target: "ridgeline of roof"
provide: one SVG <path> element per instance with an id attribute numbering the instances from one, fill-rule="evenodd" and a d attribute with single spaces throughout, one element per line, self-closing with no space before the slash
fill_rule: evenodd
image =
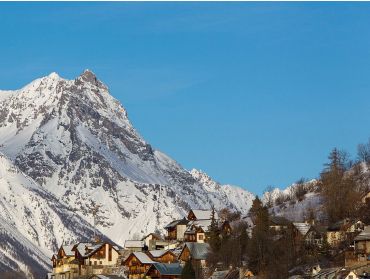
<path id="1" fill-rule="evenodd" d="M 290 221 L 284 217 L 280 216 L 271 216 L 270 218 L 270 222 L 271 224 L 280 225 L 286 225 L 290 224 Z"/>
<path id="2" fill-rule="evenodd" d="M 181 275 L 182 271 L 182 268 L 180 264 L 178 263 L 156 263 L 152 264 L 159 272 L 162 276 L 165 275 Z"/>
<path id="3" fill-rule="evenodd" d="M 151 235 L 153 235 L 153 237 L 159 240 L 163 239 L 162 238 L 159 234 L 153 233 L 149 233 L 149 234 L 142 238 L 142 241 Z"/>
<path id="4" fill-rule="evenodd" d="M 364 230 L 354 238 L 355 241 L 359 241 L 370 240 L 370 226 L 365 226 Z"/>
<path id="5" fill-rule="evenodd" d="M 155 258 L 158 258 L 162 256 L 168 252 L 170 250 L 151 250 L 149 251 L 150 255 L 151 255 Z"/>
<path id="6" fill-rule="evenodd" d="M 126 240 L 125 243 L 124 248 L 143 248 L 145 244 L 144 245 L 144 241 L 140 240 Z"/>
<path id="7" fill-rule="evenodd" d="M 293 224 L 298 231 L 304 236 L 305 236 L 310 229 L 311 227 L 311 225 L 307 223 L 293 223 Z"/>
<path id="8" fill-rule="evenodd" d="M 186 218 L 182 218 L 184 219 L 178 220 L 173 221 L 164 227 L 165 229 L 170 228 L 172 228 L 178 225 L 187 225 L 188 221 Z"/>
<path id="9" fill-rule="evenodd" d="M 63 245 L 62 248 L 66 255 L 69 256 L 73 256 L 76 254 L 72 251 L 72 247 L 73 249 L 74 245 Z"/>
<path id="10" fill-rule="evenodd" d="M 151 259 L 148 255 L 143 252 L 133 252 L 132 254 L 143 264 L 152 264 L 157 263 Z"/>
<path id="11" fill-rule="evenodd" d="M 203 210 L 193 209 L 191 210 L 195 216 L 197 220 L 207 220 L 211 219 L 212 215 L 212 210 Z M 215 214 L 215 219 L 218 219 L 218 216 L 216 211 Z"/>
<path id="12" fill-rule="evenodd" d="M 208 253 L 210 249 L 210 245 L 207 243 L 206 243 L 187 242 L 186 241 L 184 248 L 186 247 L 189 249 L 191 257 L 196 260 L 205 260 L 207 257 Z"/>

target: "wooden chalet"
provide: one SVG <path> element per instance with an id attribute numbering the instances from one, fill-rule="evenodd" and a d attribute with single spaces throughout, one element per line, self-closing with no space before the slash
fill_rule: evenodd
<path id="1" fill-rule="evenodd" d="M 52 268 L 51 278 L 55 279 L 68 278 L 72 278 L 78 275 L 78 267 L 79 266 L 74 263 L 75 257 L 75 253 L 72 251 L 73 245 L 62 245 L 59 249 L 57 253 L 52 256 L 51 260 L 53 269 Z"/>
<path id="2" fill-rule="evenodd" d="M 148 256 L 154 261 L 161 263 L 172 263 L 177 262 L 177 256 L 170 250 L 151 250 L 147 252 Z"/>
<path id="3" fill-rule="evenodd" d="M 124 249 L 131 252 L 137 252 L 144 251 L 145 247 L 145 241 L 141 240 L 126 240 L 124 245 Z"/>
<path id="4" fill-rule="evenodd" d="M 344 219 L 340 221 L 331 225 L 327 228 L 326 239 L 329 245 L 333 247 L 337 247 L 338 246 L 345 241 L 350 241 L 352 242 L 354 237 L 360 232 L 364 229 L 364 225 L 360 220 L 356 220 Z"/>
<path id="5" fill-rule="evenodd" d="M 360 265 L 370 265 L 370 226 L 365 226 L 364 230 L 354 238 L 354 246 L 349 249 L 345 252 L 345 265 L 347 266 Z"/>
<path id="6" fill-rule="evenodd" d="M 101 273 L 108 267 L 116 265 L 119 254 L 119 249 L 117 246 L 104 242 L 102 243 L 80 243 L 73 245 L 64 245 L 60 247 L 57 254 L 52 257 L 52 262 L 53 270 L 50 277 L 54 279 L 75 278 L 79 278 Z"/>
<path id="7" fill-rule="evenodd" d="M 164 227 L 167 231 L 167 234 L 166 239 L 169 240 L 176 240 L 180 241 L 184 240 L 184 235 L 187 225 L 189 221 L 185 218 L 184 218 L 180 220 L 176 220 Z"/>
<path id="8" fill-rule="evenodd" d="M 284 217 L 276 216 L 271 216 L 269 222 L 269 227 L 277 232 L 281 231 L 288 228 L 289 225 L 291 225 L 291 222 L 285 218 Z"/>
<path id="9" fill-rule="evenodd" d="M 179 263 L 169 263 L 171 264 L 163 263 L 155 263 L 151 265 L 147 271 L 144 276 L 145 278 L 156 279 L 181 279 L 182 267 Z"/>
<path id="10" fill-rule="evenodd" d="M 187 228 L 184 235 L 184 240 L 187 242 L 195 242 L 204 243 L 206 238 L 206 229 L 205 229 L 201 226 L 197 224 L 192 224 L 187 227 Z"/>
<path id="11" fill-rule="evenodd" d="M 154 250 L 156 249 L 156 245 L 157 241 L 162 241 L 162 237 L 158 234 L 154 233 L 151 233 L 147 235 L 141 240 L 144 241 L 144 245 L 149 249 L 147 250 Z"/>
<path id="12" fill-rule="evenodd" d="M 123 265 L 128 267 L 128 278 L 131 279 L 143 279 L 145 274 L 152 264 L 157 263 L 151 259 L 146 253 L 142 252 L 132 252 L 128 257 L 123 263 Z"/>
<path id="13" fill-rule="evenodd" d="M 73 246 L 72 250 L 75 254 L 75 262 L 78 266 L 79 275 L 84 275 L 99 274 L 103 272 L 104 268 L 110 266 L 114 266 L 117 264 L 117 260 L 120 254 L 118 247 L 112 244 L 105 242 L 101 243 L 79 243 Z"/>
<path id="14" fill-rule="evenodd" d="M 294 240 L 297 247 L 297 248 L 301 246 L 302 244 L 308 246 L 314 246 L 321 247 L 323 243 L 324 239 L 323 233 L 322 232 L 319 228 L 312 225 L 308 223 L 293 223 L 293 228 Z"/>
<path id="15" fill-rule="evenodd" d="M 191 261 L 193 268 L 195 271 L 195 278 L 202 278 L 203 276 L 203 271 L 207 266 L 207 261 L 206 263 L 207 256 L 210 250 L 210 244 L 206 243 L 186 242 L 178 258 L 182 264 L 188 261 Z"/>
<path id="16" fill-rule="evenodd" d="M 122 264 L 123 265 L 128 267 L 128 278 L 143 278 L 145 274 L 151 265 L 157 263 L 164 263 L 169 264 L 178 262 L 177 257 L 172 251 L 168 250 L 153 250 L 145 252 L 132 252 L 126 259 Z"/>

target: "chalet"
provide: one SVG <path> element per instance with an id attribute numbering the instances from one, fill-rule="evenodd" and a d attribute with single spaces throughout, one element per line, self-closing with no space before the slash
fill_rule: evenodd
<path id="1" fill-rule="evenodd" d="M 152 250 L 147 252 L 148 256 L 154 261 L 161 263 L 172 263 L 177 262 L 177 257 L 172 251 L 168 250 Z"/>
<path id="2" fill-rule="evenodd" d="M 291 223 L 290 221 L 283 217 L 277 216 L 274 216 L 270 217 L 269 225 L 270 229 L 272 229 L 276 231 L 280 231 L 284 229 L 287 229 L 288 227 Z"/>
<path id="3" fill-rule="evenodd" d="M 53 271 L 50 276 L 52 279 L 69 278 L 81 278 L 81 276 L 87 276 L 101 273 L 108 268 L 116 265 L 119 254 L 119 248 L 116 246 L 106 242 L 101 243 L 78 243 L 74 245 L 65 245 L 61 246 L 56 255 L 53 255 L 52 260 Z"/>
<path id="4" fill-rule="evenodd" d="M 144 245 L 149 249 L 147 250 L 155 250 L 156 248 L 156 241 L 162 241 L 162 239 L 160 235 L 153 233 L 151 233 L 147 235 L 141 240 L 144 241 Z"/>
<path id="5" fill-rule="evenodd" d="M 111 267 L 116 266 L 119 255 L 119 247 L 106 242 L 100 243 L 79 243 L 73 246 L 72 250 L 75 254 L 75 259 L 74 263 L 78 265 L 78 275 L 82 276 L 96 274 L 101 274 L 107 267 Z"/>
<path id="6" fill-rule="evenodd" d="M 163 263 L 155 263 L 151 265 L 147 271 L 144 276 L 145 278 L 156 279 L 179 279 L 181 278 L 182 266 L 178 263 L 169 263 L 171 264 Z"/>
<path id="7" fill-rule="evenodd" d="M 165 226 L 165 228 L 167 231 L 167 235 L 166 239 L 169 240 L 177 240 L 181 241 L 184 240 L 184 235 L 187 225 L 189 221 L 185 218 L 184 218 L 180 220 L 176 220 Z"/>
<path id="8" fill-rule="evenodd" d="M 299 247 L 302 243 L 303 244 L 310 246 L 316 246 L 321 247 L 323 243 L 324 239 L 322 231 L 317 228 L 319 227 L 316 227 L 308 223 L 293 223 L 294 237 L 295 242 Z"/>
<path id="9" fill-rule="evenodd" d="M 152 264 L 157 263 L 151 259 L 146 253 L 142 252 L 132 252 L 129 256 L 123 263 L 123 265 L 128 267 L 128 278 L 131 279 L 142 279 Z"/>
<path id="10" fill-rule="evenodd" d="M 206 261 L 208 253 L 210 249 L 210 248 L 209 244 L 205 243 L 186 242 L 179 256 L 180 263 L 184 263 L 190 260 L 195 271 L 195 278 L 202 278 L 203 274 L 203 270 L 207 267 L 207 263 Z"/>
<path id="11" fill-rule="evenodd" d="M 52 271 L 51 278 L 55 279 L 68 278 L 72 278 L 76 276 L 78 276 L 78 265 L 74 263 L 75 257 L 75 253 L 72 251 L 73 245 L 62 245 L 59 249 L 57 254 L 53 254 L 52 259 L 51 258 L 53 270 Z"/>
<path id="12" fill-rule="evenodd" d="M 141 240 L 126 240 L 125 242 L 124 249 L 131 252 L 139 252 L 144 250 L 145 246 L 145 241 Z"/>
<path id="13" fill-rule="evenodd" d="M 337 247 L 338 246 L 343 242 L 347 240 L 353 240 L 354 237 L 360 232 L 364 229 L 364 225 L 360 220 L 356 220 L 345 219 L 333 224 L 328 227 L 326 235 L 326 239 L 329 245 L 333 247 Z"/>
<path id="14" fill-rule="evenodd" d="M 364 230 L 358 235 L 354 238 L 354 252 L 356 258 L 357 256 L 357 260 L 358 264 L 365 264 L 369 265 L 370 263 L 370 226 L 365 226 Z"/>
<path id="15" fill-rule="evenodd" d="M 187 242 L 195 242 L 204 243 L 206 238 L 206 233 L 208 230 L 207 226 L 201 225 L 197 222 L 191 222 L 189 226 L 187 227 L 185 232 L 184 235 L 184 240 Z"/>

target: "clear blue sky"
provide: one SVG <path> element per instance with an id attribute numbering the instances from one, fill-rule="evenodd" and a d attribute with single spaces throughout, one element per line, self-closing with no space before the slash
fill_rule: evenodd
<path id="1" fill-rule="evenodd" d="M 111 89 L 111 93 L 123 103 L 133 124 L 150 144 L 174 158 L 187 169 L 194 167 L 203 170 L 220 182 L 239 185 L 260 194 L 267 185 L 284 187 L 303 176 L 308 178 L 317 177 L 331 149 L 335 146 L 345 149 L 354 155 L 357 144 L 366 141 L 370 133 L 370 3 L 181 3 L 0 3 L 0 89 L 16 89 L 36 78 L 54 71 L 67 78 L 73 78 L 86 68 L 93 70 Z"/>

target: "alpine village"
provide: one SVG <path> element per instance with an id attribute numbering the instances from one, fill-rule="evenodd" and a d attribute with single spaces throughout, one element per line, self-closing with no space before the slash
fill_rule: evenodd
<path id="1" fill-rule="evenodd" d="M 103 279 L 110 278 L 146 279 L 155 278 L 177 279 L 182 278 L 234 279 L 266 278 L 370 279 L 370 194 L 368 180 L 363 171 L 366 161 L 355 164 L 346 163 L 344 154 L 335 148 L 330 154 L 329 159 L 318 180 L 307 181 L 301 180 L 292 186 L 289 194 L 281 193 L 274 196 L 271 190 L 265 192 L 263 198 L 256 197 L 247 215 L 242 215 L 227 208 L 219 209 L 190 209 L 186 217 L 173 221 L 164 227 L 163 231 L 149 232 L 137 240 L 126 240 L 122 246 L 103 240 L 97 236 L 91 241 L 83 241 L 73 244 L 63 244 L 51 258 L 52 270 L 47 277 L 52 279 L 81 278 Z M 308 195 L 319 195 L 324 200 L 319 208 L 307 208 L 305 220 L 293 221 L 275 213 L 285 213 L 281 210 L 305 200 Z"/>

